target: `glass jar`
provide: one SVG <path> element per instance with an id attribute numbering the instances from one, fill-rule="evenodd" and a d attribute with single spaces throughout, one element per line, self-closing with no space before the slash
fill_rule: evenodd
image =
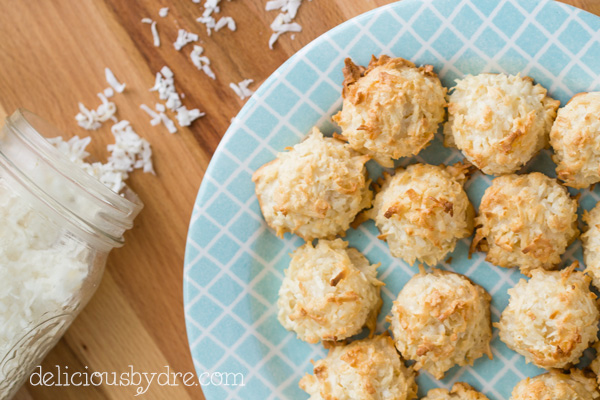
<path id="1" fill-rule="evenodd" d="M 90 299 L 100 282 L 109 250 L 123 245 L 123 233 L 133 226 L 133 221 L 143 206 L 135 194 L 127 188 L 122 195 L 117 194 L 77 166 L 45 139 L 60 136 L 61 132 L 30 112 L 19 110 L 7 119 L 0 133 L 0 400 L 10 399 L 60 338 Z"/>

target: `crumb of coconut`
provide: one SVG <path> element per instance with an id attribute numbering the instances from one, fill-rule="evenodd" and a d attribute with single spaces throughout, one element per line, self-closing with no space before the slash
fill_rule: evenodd
<path id="1" fill-rule="evenodd" d="M 142 18 L 141 22 L 143 23 L 150 24 L 151 26 L 151 31 L 153 38 L 153 43 L 155 47 L 160 47 L 160 39 L 156 25 L 156 22 L 149 18 Z"/>
<path id="2" fill-rule="evenodd" d="M 78 103 L 80 112 L 74 117 L 80 126 L 87 130 L 95 130 L 101 127 L 102 123 L 110 119 L 116 120 L 115 116 L 116 110 L 116 105 L 112 102 L 108 100 L 104 93 L 98 93 L 98 97 L 101 99 L 101 103 L 96 110 L 88 110 L 82 103 Z"/>
<path id="3" fill-rule="evenodd" d="M 164 7 L 159 10 L 158 15 L 162 18 L 166 17 L 168 15 L 169 9 L 168 7 Z"/>
<path id="4" fill-rule="evenodd" d="M 172 134 L 177 132 L 177 129 L 173 121 L 169 118 L 168 118 L 166 114 L 162 113 L 160 113 L 161 122 L 164 124 L 168 131 L 168 132 Z"/>
<path id="5" fill-rule="evenodd" d="M 114 74 L 110 69 L 111 68 L 106 67 L 105 70 L 105 77 L 107 82 L 111 87 L 115 91 L 118 93 L 122 93 L 124 90 L 126 86 L 124 83 L 120 83 L 116 78 Z"/>
<path id="6" fill-rule="evenodd" d="M 298 24 L 291 21 L 296 17 L 298 9 L 302 3 L 302 0 L 271 0 L 266 3 L 266 11 L 280 10 L 281 12 L 274 20 L 270 26 L 273 32 L 269 40 L 269 48 L 272 49 L 274 44 L 283 33 L 290 32 L 298 32 L 302 31 L 302 27 Z"/>
<path id="7" fill-rule="evenodd" d="M 179 94 L 176 92 L 174 84 L 174 75 L 168 66 L 164 66 L 161 71 L 156 74 L 155 85 L 149 91 L 157 91 L 161 100 L 166 100 L 165 104 L 167 108 L 174 111 L 182 105 Z"/>
<path id="8" fill-rule="evenodd" d="M 165 109 L 164 105 L 160 104 L 156 104 L 156 111 L 153 110 L 145 104 L 141 104 L 140 108 L 148 114 L 151 118 L 150 123 L 152 126 L 156 126 L 161 123 L 164 125 L 171 134 L 175 133 L 177 130 L 175 125 L 173 121 L 164 113 Z"/>
<path id="9" fill-rule="evenodd" d="M 184 106 L 180 106 L 176 111 L 177 111 L 176 117 L 180 126 L 184 127 L 185 126 L 190 126 L 193 121 L 206 115 L 198 109 L 188 109 Z"/>
<path id="10" fill-rule="evenodd" d="M 110 98 L 114 95 L 114 91 L 111 87 L 104 89 L 103 93 L 105 97 Z"/>
<path id="11" fill-rule="evenodd" d="M 231 31 L 235 31 L 236 29 L 236 24 L 232 17 L 221 17 L 218 22 L 216 22 L 214 29 L 215 31 L 219 31 L 221 29 L 226 26 Z"/>
<path id="12" fill-rule="evenodd" d="M 233 83 L 230 83 L 230 88 L 239 96 L 242 101 L 246 98 L 251 96 L 254 92 L 247 87 L 254 82 L 252 79 L 245 79 L 237 84 Z"/>
<path id="13" fill-rule="evenodd" d="M 235 22 L 232 17 L 221 17 L 217 23 L 212 13 L 216 13 L 220 12 L 219 4 L 221 0 L 206 0 L 204 4 L 204 11 L 202 16 L 196 19 L 199 22 L 205 25 L 209 36 L 212 34 L 212 29 L 217 31 L 226 26 L 232 31 L 236 31 L 236 26 Z M 200 0 L 194 2 L 200 3 Z"/>
<path id="14" fill-rule="evenodd" d="M 210 61 L 208 57 L 202 55 L 204 51 L 203 47 L 195 45 L 190 55 L 191 60 L 194 66 L 198 69 L 203 71 L 207 75 L 214 80 L 216 77 L 214 73 L 210 67 Z"/>
<path id="15" fill-rule="evenodd" d="M 145 172 L 155 174 L 152 161 L 152 150 L 149 142 L 136 134 L 128 121 L 124 120 L 112 125 L 111 130 L 116 142 L 107 146 L 107 150 L 111 153 L 106 163 L 96 162 L 91 164 L 84 161 L 90 154 L 85 150 L 91 141 L 91 137 L 79 138 L 77 135 L 66 141 L 61 137 L 51 138 L 47 140 L 71 160 L 85 171 L 98 179 L 116 193 L 120 193 L 125 186 L 125 181 L 134 169 L 141 169 Z"/>
<path id="16" fill-rule="evenodd" d="M 189 32 L 183 29 L 179 29 L 178 34 L 178 36 L 174 44 L 175 49 L 179 51 L 180 50 L 186 45 L 192 42 L 198 41 L 199 38 L 197 34 Z"/>

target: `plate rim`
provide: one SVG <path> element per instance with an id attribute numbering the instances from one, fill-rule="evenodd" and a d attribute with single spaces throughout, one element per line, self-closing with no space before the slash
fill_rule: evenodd
<path id="1" fill-rule="evenodd" d="M 355 20 L 366 19 L 372 14 L 377 14 L 388 9 L 394 9 L 415 3 L 434 3 L 446 0 L 402 0 L 371 9 L 351 18 L 324 32 L 315 38 L 291 56 L 279 66 L 264 80 L 256 91 L 248 100 L 233 119 L 212 155 L 203 177 L 195 199 L 186 237 L 183 278 L 183 303 L 186 332 L 186 337 L 196 376 L 205 371 L 199 371 L 194 360 L 190 327 L 191 323 L 186 310 L 191 300 L 190 285 L 188 274 L 191 260 L 190 237 L 194 220 L 200 217 L 204 212 L 198 210 L 197 206 L 205 196 L 208 189 L 205 178 L 212 175 L 218 164 L 224 148 L 229 142 L 238 128 L 244 125 L 241 121 L 244 116 L 261 105 L 254 99 L 268 90 L 282 76 L 288 71 L 289 65 L 294 63 L 296 59 L 301 57 L 322 41 L 325 36 L 330 36 L 344 29 L 350 25 L 357 25 Z M 527 0 L 532 4 L 546 3 L 558 8 L 576 10 L 600 21 L 600 16 L 578 7 L 555 0 Z M 207 400 L 213 400 L 213 395 L 202 386 L 203 393 Z M 196 253 L 195 258 L 200 255 Z"/>

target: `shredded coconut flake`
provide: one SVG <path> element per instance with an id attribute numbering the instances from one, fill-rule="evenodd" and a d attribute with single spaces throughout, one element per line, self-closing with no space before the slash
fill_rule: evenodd
<path id="1" fill-rule="evenodd" d="M 69 239 L 46 218 L 42 213 L 34 211 L 26 201 L 12 190 L 9 183 L 0 180 L 0 217 L 2 221 L 0 229 L 0 239 L 3 244 L 0 254 L 0 283 L 0 358 L 4 358 L 26 333 L 31 337 L 42 337 L 44 328 L 37 324 L 61 312 L 80 288 L 88 274 L 88 260 L 91 255 L 88 248 L 77 240 Z M 0 371 L 0 381 L 11 380 L 10 371 Z M 10 361 L 8 365 L 17 365 Z"/>
<path id="2" fill-rule="evenodd" d="M 103 94 L 108 98 L 112 97 L 114 95 L 114 91 L 111 87 L 104 89 Z"/>
<path id="3" fill-rule="evenodd" d="M 198 109 L 193 109 L 189 110 L 184 106 L 182 106 L 177 109 L 177 113 L 176 117 L 180 126 L 190 126 L 193 121 L 206 115 Z"/>
<path id="4" fill-rule="evenodd" d="M 194 66 L 200 70 L 201 70 L 207 75 L 214 80 L 216 77 L 210 66 L 210 61 L 208 57 L 202 55 L 204 50 L 201 46 L 195 45 L 190 55 L 191 60 Z"/>
<path id="5" fill-rule="evenodd" d="M 180 126 L 189 126 L 195 120 L 206 115 L 198 109 L 188 109 L 182 104 L 181 99 L 185 95 L 177 93 L 174 82 L 174 73 L 165 65 L 156 76 L 155 85 L 149 90 L 158 92 L 160 100 L 165 100 L 165 104 L 157 103 L 154 110 L 144 104 L 139 107 L 151 117 L 150 123 L 154 126 L 162 123 L 170 133 L 175 133 L 177 129 L 173 121 L 164 113 L 167 109 L 176 113 L 177 120 Z M 194 52 L 201 54 L 203 50 L 200 46 L 194 46 Z"/>
<path id="6" fill-rule="evenodd" d="M 156 22 L 149 18 L 144 18 L 140 21 L 142 21 L 142 23 L 151 24 L 151 31 L 153 38 L 153 43 L 155 47 L 160 47 L 160 37 L 156 26 Z"/>
<path id="7" fill-rule="evenodd" d="M 157 91 L 161 100 L 166 100 L 166 104 L 165 104 L 167 108 L 174 111 L 182 105 L 179 94 L 176 92 L 174 84 L 174 76 L 171 70 L 166 66 L 164 66 L 159 73 L 156 74 L 155 85 L 149 91 Z"/>
<path id="8" fill-rule="evenodd" d="M 220 9 L 219 4 L 221 0 L 206 0 L 204 4 L 204 11 L 202 16 L 196 19 L 197 21 L 205 25 L 209 36 L 212 34 L 212 30 L 213 28 L 216 32 L 226 26 L 232 31 L 236 31 L 236 26 L 235 22 L 232 17 L 225 16 L 220 18 L 217 23 L 212 13 L 219 13 Z M 199 3 L 200 1 L 196 1 Z"/>
<path id="9" fill-rule="evenodd" d="M 194 33 L 189 32 L 183 29 L 179 29 L 178 34 L 178 36 L 174 44 L 175 49 L 179 51 L 180 50 L 186 45 L 192 42 L 198 41 L 198 35 Z"/>
<path id="10" fill-rule="evenodd" d="M 121 192 L 125 186 L 125 181 L 134 169 L 141 169 L 145 172 L 155 174 L 152 161 L 152 152 L 149 142 L 136 134 L 128 121 L 123 120 L 110 127 L 116 142 L 107 146 L 107 150 L 111 153 L 106 163 L 97 162 L 89 164 L 85 160 L 90 154 L 85 150 L 91 141 L 91 137 L 81 138 L 75 136 L 66 141 L 61 137 L 52 138 L 47 140 L 73 162 L 91 175 L 95 177 L 112 190 L 117 193 Z"/>
<path id="11" fill-rule="evenodd" d="M 168 7 L 163 7 L 165 8 L 161 8 L 158 13 L 160 17 L 164 18 L 165 17 L 168 15 L 169 9 Z"/>
<path id="12" fill-rule="evenodd" d="M 104 93 L 98 93 L 98 97 L 101 99 L 101 103 L 96 110 L 88 110 L 82 103 L 78 103 L 80 112 L 74 117 L 80 126 L 87 130 L 95 130 L 101 127 L 102 123 L 110 119 L 115 120 L 116 106 L 114 103 L 108 100 Z"/>
<path id="13" fill-rule="evenodd" d="M 216 21 L 215 28 L 214 26 L 215 31 L 219 31 L 221 29 L 226 26 L 231 31 L 235 31 L 236 29 L 236 24 L 232 17 L 221 17 L 217 23 Z"/>
<path id="14" fill-rule="evenodd" d="M 245 79 L 237 84 L 233 83 L 230 83 L 230 88 L 243 100 L 246 98 L 251 96 L 254 92 L 247 87 L 254 82 L 253 81 L 252 79 Z"/>
<path id="15" fill-rule="evenodd" d="M 291 21 L 296 17 L 298 9 L 302 3 L 302 0 L 271 0 L 266 3 L 266 11 L 280 10 L 281 12 L 274 20 L 271 25 L 271 28 L 273 32 L 269 40 L 269 48 L 272 49 L 274 44 L 283 33 L 290 32 L 298 32 L 302 31 L 302 27 L 298 24 Z"/>
<path id="16" fill-rule="evenodd" d="M 107 67 L 106 69 L 105 67 L 105 75 L 107 83 L 118 93 L 122 93 L 124 90 L 126 86 L 124 83 L 119 83 L 119 82 L 116 78 L 113 72 Z"/>

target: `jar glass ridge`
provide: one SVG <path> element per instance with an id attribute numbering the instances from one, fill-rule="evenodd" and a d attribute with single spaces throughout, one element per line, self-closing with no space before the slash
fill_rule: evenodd
<path id="1" fill-rule="evenodd" d="M 94 293 L 101 280 L 108 254 L 112 248 L 123 246 L 123 233 L 133 226 L 133 220 L 143 207 L 135 193 L 126 188 L 123 195 L 119 195 L 77 166 L 45 139 L 63 134 L 29 111 L 19 110 L 7 119 L 0 133 L 0 400 L 11 398 L 33 370 L 57 342 Z"/>

